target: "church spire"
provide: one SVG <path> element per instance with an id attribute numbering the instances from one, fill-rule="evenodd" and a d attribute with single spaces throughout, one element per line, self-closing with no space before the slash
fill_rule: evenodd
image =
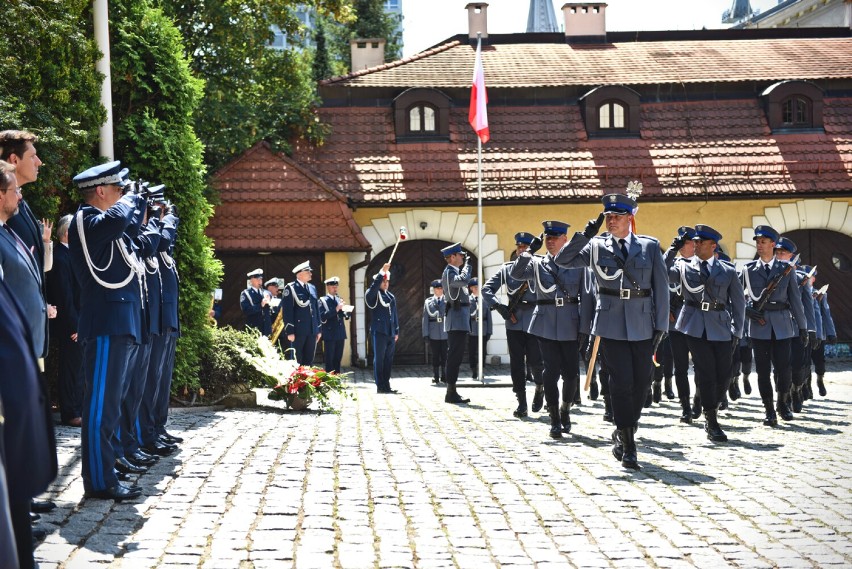
<path id="1" fill-rule="evenodd" d="M 739 21 L 749 17 L 754 13 L 749 0 L 733 0 L 731 8 L 723 12 L 722 23 L 736 23 Z"/>
<path id="2" fill-rule="evenodd" d="M 530 5 L 526 33 L 558 32 L 559 28 L 554 11 L 552 0 L 530 0 Z"/>

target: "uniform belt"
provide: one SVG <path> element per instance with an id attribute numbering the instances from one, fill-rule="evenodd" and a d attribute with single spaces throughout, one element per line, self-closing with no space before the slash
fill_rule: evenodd
<path id="1" fill-rule="evenodd" d="M 617 296 L 622 299 L 629 299 L 639 297 L 651 297 L 652 289 L 621 289 L 599 288 L 599 293 L 611 296 Z"/>
<path id="2" fill-rule="evenodd" d="M 721 311 L 725 309 L 727 305 L 720 303 L 714 301 L 710 302 L 706 301 L 701 302 L 689 299 L 685 299 L 685 305 L 691 307 L 698 308 L 703 311 Z"/>
<path id="3" fill-rule="evenodd" d="M 518 302 L 517 305 L 534 305 L 538 302 L 534 301 L 526 300 L 522 300 Z"/>
<path id="4" fill-rule="evenodd" d="M 535 301 L 535 304 L 540 305 L 556 305 L 557 307 L 562 306 L 565 304 L 579 304 L 579 298 L 571 297 L 559 297 L 561 298 L 549 299 L 544 299 Z"/>
<path id="5" fill-rule="evenodd" d="M 763 309 L 772 311 L 773 310 L 785 310 L 790 308 L 789 304 L 785 302 L 768 302 L 764 305 Z"/>
<path id="6" fill-rule="evenodd" d="M 433 318 L 429 317 L 429 322 L 443 322 L 443 318 L 439 317 Z"/>

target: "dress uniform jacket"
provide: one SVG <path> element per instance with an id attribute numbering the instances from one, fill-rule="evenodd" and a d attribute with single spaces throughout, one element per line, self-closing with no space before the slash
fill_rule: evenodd
<path id="1" fill-rule="evenodd" d="M 319 307 L 322 337 L 323 341 L 343 340 L 347 338 L 345 322 L 349 316 L 341 310 L 337 311 L 337 306 L 342 303 L 340 297 L 327 294 L 322 297 L 319 301 Z"/>
<path id="2" fill-rule="evenodd" d="M 35 216 L 24 199 L 19 202 L 19 212 L 8 220 L 9 225 L 33 253 L 34 260 L 38 270 L 43 272 L 44 268 L 45 250 L 45 245 L 43 239 L 43 227 L 41 223 Z"/>
<path id="3" fill-rule="evenodd" d="M 745 316 L 745 297 L 734 266 L 715 259 L 709 269 L 709 275 L 704 283 L 701 274 L 701 260 L 695 256 L 688 259 L 679 259 L 669 271 L 671 282 L 680 284 L 684 300 L 684 305 L 679 314 L 675 326 L 676 330 L 689 336 L 701 338 L 706 334 L 706 339 L 710 341 L 731 341 L 733 336 L 741 338 L 743 333 Z"/>
<path id="4" fill-rule="evenodd" d="M 500 302 L 497 297 L 501 287 L 505 285 L 508 305 L 512 298 L 526 281 L 513 278 L 510 273 L 515 262 L 509 262 L 502 265 L 499 271 L 489 278 L 481 290 L 481 294 L 487 308 L 491 309 Z M 516 320 L 513 324 L 510 318 L 505 321 L 506 330 L 528 331 L 533 315 L 536 300 L 535 283 L 528 283 L 528 287 L 524 291 L 520 300 L 516 305 L 514 312 Z"/>
<path id="5" fill-rule="evenodd" d="M 470 299 L 470 334 L 473 336 L 478 336 L 478 312 L 479 298 L 471 294 Z M 484 307 L 482 313 L 483 319 L 483 336 L 486 338 L 490 337 L 493 333 L 493 325 L 491 311 Z"/>
<path id="6" fill-rule="evenodd" d="M 447 264 L 442 275 L 442 286 L 445 292 L 445 298 L 448 304 L 444 325 L 445 332 L 459 331 L 470 333 L 470 315 L 469 311 L 470 301 L 470 295 L 468 289 L 468 283 L 471 277 L 471 267 L 467 263 L 460 268 Z"/>
<path id="7" fill-rule="evenodd" d="M 422 337 L 432 340 L 447 340 L 448 336 L 443 323 L 447 306 L 446 299 L 444 296 L 438 297 L 433 296 L 425 299 L 422 317 Z"/>
<path id="8" fill-rule="evenodd" d="M 764 312 L 764 325 L 753 319 L 748 320 L 748 336 L 754 339 L 770 340 L 773 336 L 777 339 L 785 339 L 797 336 L 800 330 L 807 330 L 807 323 L 800 295 L 793 270 L 781 279 L 771 296 Z M 783 272 L 789 264 L 783 261 L 774 260 L 770 273 L 766 276 L 762 261 L 756 260 L 746 264 L 742 272 L 743 282 L 745 291 L 751 301 L 756 303 L 769 282 L 778 274 Z"/>
<path id="9" fill-rule="evenodd" d="M 819 298 L 814 298 L 815 306 L 815 313 L 819 313 L 819 325 L 817 330 L 817 334 L 820 339 L 824 340 L 830 337 L 836 337 L 836 329 L 831 314 L 826 292 Z"/>
<path id="10" fill-rule="evenodd" d="M 142 341 L 141 274 L 144 270 L 141 264 L 135 265 L 130 242 L 123 234 L 138 214 L 135 195 L 126 195 L 105 212 L 87 204 L 81 205 L 69 228 L 69 243 L 74 270 L 81 287 L 80 314 L 78 337 L 84 340 L 101 336 L 132 336 L 137 343 Z M 85 246 L 80 239 L 85 238 Z"/>
<path id="11" fill-rule="evenodd" d="M 301 284 L 297 279 L 284 287 L 282 303 L 284 312 L 283 319 L 285 323 L 284 336 L 294 334 L 298 336 L 315 335 L 320 332 L 320 322 L 317 289 L 310 283 Z"/>
<path id="12" fill-rule="evenodd" d="M 807 324 L 807 329 L 811 331 L 816 331 L 816 309 L 813 294 L 813 289 L 805 272 L 800 270 L 796 270 L 796 280 L 799 287 L 803 308 Z"/>
<path id="13" fill-rule="evenodd" d="M 162 324 L 164 333 L 179 333 L 178 305 L 178 284 L 179 280 L 175 261 L 171 256 L 177 236 L 178 218 L 170 213 L 162 218 L 161 238 L 158 248 L 158 252 L 162 285 Z"/>
<path id="14" fill-rule="evenodd" d="M 581 322 L 581 307 L 587 311 L 592 304 L 592 296 L 586 282 L 586 271 L 582 268 L 565 268 L 557 266 L 550 254 L 543 256 L 534 256 L 528 253 L 522 253 L 516 260 L 510 274 L 515 279 L 529 281 L 536 292 L 536 305 L 527 332 L 542 338 L 559 341 L 576 341 L 583 330 Z"/>
<path id="15" fill-rule="evenodd" d="M 623 273 L 615 257 L 620 254 L 618 240 L 608 233 L 589 239 L 578 231 L 554 258 L 557 265 L 565 267 L 590 267 L 597 282 L 599 291 L 592 329 L 593 335 L 611 339 L 632 341 L 652 339 L 655 331 L 667 331 L 669 323 L 668 277 L 658 240 L 648 236 L 632 235 L 625 266 L 644 296 L 637 296 L 631 282 Z"/>
<path id="16" fill-rule="evenodd" d="M 23 243 L 18 241 L 14 235 L 0 224 L 0 266 L 5 274 L 4 278 L 27 316 L 26 320 L 37 356 L 42 358 L 46 351 L 46 306 L 42 292 L 42 272 L 37 266 L 33 256 Z"/>
<path id="17" fill-rule="evenodd" d="M 392 293 L 379 289 L 384 277 L 381 273 L 376 275 L 373 282 L 365 293 L 365 302 L 367 306 L 371 311 L 371 320 L 370 325 L 371 333 L 376 334 L 381 334 L 387 336 L 397 336 L 399 333 L 399 322 L 395 297 Z"/>
<path id="18" fill-rule="evenodd" d="M 247 327 L 251 327 L 259 331 L 262 335 L 267 335 L 271 334 L 271 308 L 267 303 L 266 307 L 261 305 L 263 298 L 269 296 L 268 292 L 262 289 L 255 289 L 251 286 L 241 292 L 240 301 L 240 306 L 245 318 Z"/>

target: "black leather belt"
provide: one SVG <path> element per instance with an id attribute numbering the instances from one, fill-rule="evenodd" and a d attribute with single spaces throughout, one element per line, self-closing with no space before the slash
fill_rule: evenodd
<path id="1" fill-rule="evenodd" d="M 599 292 L 602 294 L 612 296 L 616 296 L 623 299 L 650 297 L 652 293 L 652 289 L 621 289 L 599 288 Z"/>
<path id="2" fill-rule="evenodd" d="M 762 309 L 767 310 L 785 310 L 790 308 L 789 304 L 785 302 L 767 302 Z"/>
<path id="3" fill-rule="evenodd" d="M 545 299 L 534 301 L 538 305 L 555 305 L 558 307 L 563 306 L 566 304 L 579 304 L 579 299 L 574 297 L 570 297 L 566 298 L 562 297 L 552 299 Z"/>
<path id="4" fill-rule="evenodd" d="M 721 311 L 727 308 L 725 304 L 712 301 L 707 301 L 701 302 L 689 299 L 685 299 L 685 305 L 691 307 L 698 308 L 703 311 Z"/>
<path id="5" fill-rule="evenodd" d="M 429 317 L 429 322 L 443 322 L 443 318 L 440 317 L 434 318 Z"/>

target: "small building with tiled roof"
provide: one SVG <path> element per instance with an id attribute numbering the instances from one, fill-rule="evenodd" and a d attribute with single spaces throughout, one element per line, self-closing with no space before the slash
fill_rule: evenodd
<path id="1" fill-rule="evenodd" d="M 421 362 L 427 355 L 418 330 L 422 300 L 444 264 L 437 249 L 458 240 L 482 263 L 486 279 L 510 256 L 515 231 L 539 232 L 543 219 L 560 219 L 580 228 L 600 210 L 600 197 L 637 180 L 643 184 L 637 230 L 668 243 L 679 225 L 710 224 L 725 236 L 721 246 L 740 263 L 754 256 L 751 227 L 766 222 L 798 242 L 806 262 L 819 265 L 818 283 L 831 283 L 832 305 L 841 338 L 852 339 L 852 126 L 852 39 L 849 28 L 794 30 L 774 29 L 612 33 L 605 30 L 605 3 L 565 4 L 565 34 L 487 34 L 487 3 L 471 3 L 470 33 L 455 37 L 412 57 L 325 81 L 319 86 L 323 104 L 319 115 L 332 131 L 322 146 L 297 145 L 292 161 L 347 198 L 354 219 L 370 245 L 369 253 L 347 252 L 351 295 L 356 305 L 351 350 L 354 360 L 368 360 L 368 318 L 363 315 L 364 282 L 388 258 L 401 225 L 410 233 L 394 259 L 392 290 L 397 290 L 402 318 L 407 320 L 398 345 L 398 361 Z M 483 246 L 477 249 L 477 138 L 467 121 L 476 32 L 482 32 L 491 140 L 482 147 Z M 505 332 L 498 317 L 488 353 L 506 360 Z"/>

